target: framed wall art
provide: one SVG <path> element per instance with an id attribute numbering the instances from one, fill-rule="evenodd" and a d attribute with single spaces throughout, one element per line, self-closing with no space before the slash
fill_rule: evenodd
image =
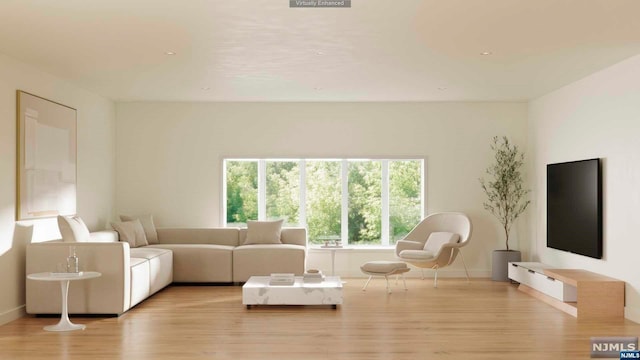
<path id="1" fill-rule="evenodd" d="M 76 213 L 77 113 L 76 109 L 18 90 L 17 97 L 17 194 L 16 219 L 21 220 L 49 217 L 60 215 L 71 215 Z"/>

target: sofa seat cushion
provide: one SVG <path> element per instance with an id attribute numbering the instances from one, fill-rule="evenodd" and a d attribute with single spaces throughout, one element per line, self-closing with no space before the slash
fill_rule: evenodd
<path id="1" fill-rule="evenodd" d="M 150 295 L 150 285 L 149 278 L 150 280 L 149 260 L 142 258 L 130 258 L 130 306 L 132 307 L 144 300 Z"/>
<path id="2" fill-rule="evenodd" d="M 149 246 L 144 247 L 134 248 L 130 249 L 130 256 L 133 258 L 137 258 L 150 259 L 167 254 L 172 252 L 168 249 L 157 248 L 153 248 Z"/>
<path id="3" fill-rule="evenodd" d="M 232 282 L 232 256 L 233 246 L 206 244 L 157 244 L 144 247 L 151 249 L 161 249 L 170 250 L 173 254 L 173 282 Z"/>
<path id="4" fill-rule="evenodd" d="M 171 250 L 158 248 L 142 247 L 130 249 L 131 258 L 138 258 L 147 259 L 149 262 L 149 288 L 150 294 L 153 294 L 170 284 L 173 280 L 173 254 Z"/>
<path id="5" fill-rule="evenodd" d="M 234 248 L 233 253 L 233 282 L 246 282 L 250 276 L 266 276 L 272 273 L 293 273 L 300 276 L 303 275 L 305 268 L 306 247 L 301 245 L 283 244 L 257 244 L 253 245 L 244 245 Z"/>
<path id="6" fill-rule="evenodd" d="M 136 258 L 132 257 L 131 259 L 130 257 L 130 267 L 132 268 L 144 263 L 148 262 L 148 259 L 144 258 Z"/>
<path id="7" fill-rule="evenodd" d="M 143 248 L 152 250 L 150 249 L 168 250 L 173 252 L 185 250 L 196 250 L 200 249 L 205 250 L 216 250 L 226 252 L 231 252 L 236 247 L 232 246 L 211 244 L 153 244 Z"/>

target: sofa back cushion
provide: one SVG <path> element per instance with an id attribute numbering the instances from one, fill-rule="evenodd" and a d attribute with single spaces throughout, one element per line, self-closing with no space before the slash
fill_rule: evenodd
<path id="1" fill-rule="evenodd" d="M 158 242 L 156 227 L 155 226 L 152 215 L 140 215 L 134 216 L 120 215 L 121 222 L 128 221 L 139 220 L 144 230 L 146 239 L 149 244 L 157 244 Z"/>
<path id="2" fill-rule="evenodd" d="M 306 228 L 283 227 L 281 230 L 281 235 L 280 240 L 282 244 L 287 244 L 307 246 L 307 235 Z M 247 233 L 247 229 L 240 229 L 239 240 L 239 244 L 244 244 L 246 237 Z"/>
<path id="3" fill-rule="evenodd" d="M 158 244 L 210 244 L 232 246 L 239 246 L 239 229 L 235 228 L 157 228 L 158 240 Z"/>
<path id="4" fill-rule="evenodd" d="M 135 248 L 141 246 L 145 246 L 149 245 L 142 225 L 139 219 L 131 221 L 119 222 L 112 222 L 111 224 L 115 231 L 118 232 L 120 241 L 125 241 L 129 243 L 131 248 Z"/>
<path id="5" fill-rule="evenodd" d="M 244 241 L 240 243 L 244 245 L 261 244 L 282 244 L 281 239 L 281 232 L 283 221 L 282 219 L 274 221 L 247 221 L 247 232 Z"/>
<path id="6" fill-rule="evenodd" d="M 90 241 L 90 233 L 87 227 L 83 221 L 79 216 L 57 216 L 57 220 L 60 233 L 62 238 L 64 242 L 86 242 Z"/>

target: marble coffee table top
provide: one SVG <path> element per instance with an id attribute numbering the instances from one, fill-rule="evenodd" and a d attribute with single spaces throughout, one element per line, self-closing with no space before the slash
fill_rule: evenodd
<path id="1" fill-rule="evenodd" d="M 342 294 L 342 282 L 339 276 L 327 276 L 323 282 L 304 282 L 302 277 L 295 277 L 295 283 L 292 285 L 269 285 L 270 276 L 253 276 L 243 285 L 243 304 L 248 306 L 253 305 L 335 305 L 342 304 L 343 299 Z"/>

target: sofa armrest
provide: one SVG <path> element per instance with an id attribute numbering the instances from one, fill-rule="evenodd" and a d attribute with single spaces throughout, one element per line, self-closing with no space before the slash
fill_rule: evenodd
<path id="1" fill-rule="evenodd" d="M 131 289 L 130 278 L 130 253 L 129 244 L 125 242 L 97 242 L 67 243 L 60 241 L 41 242 L 27 245 L 26 268 L 26 274 L 57 271 L 58 264 L 66 262 L 70 246 L 75 246 L 81 271 L 97 271 L 103 275 L 98 278 L 84 281 L 73 281 L 69 288 L 69 312 L 79 314 L 118 314 L 122 313 L 130 308 L 130 293 Z M 60 285 L 56 282 L 46 282 L 31 280 L 27 280 L 26 287 L 26 309 L 28 313 L 35 314 L 60 313 L 61 306 Z"/>

